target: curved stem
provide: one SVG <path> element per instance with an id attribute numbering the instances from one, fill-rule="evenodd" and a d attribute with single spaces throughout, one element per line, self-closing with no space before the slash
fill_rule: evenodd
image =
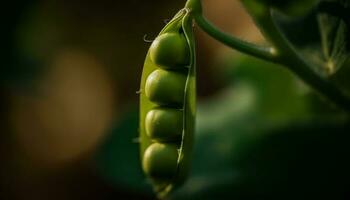
<path id="1" fill-rule="evenodd" d="M 265 47 L 254 44 L 241 40 L 230 35 L 222 32 L 205 19 L 202 15 L 198 14 L 193 16 L 198 26 L 202 28 L 205 32 L 214 38 L 222 43 L 243 53 L 249 54 L 249 55 L 266 60 L 273 62 L 278 62 L 276 51 L 273 48 L 269 47 Z"/>
<path id="2" fill-rule="evenodd" d="M 221 31 L 209 22 L 202 14 L 202 9 L 201 5 L 200 0 L 189 0 L 185 6 L 191 11 L 195 21 L 199 27 L 212 37 L 217 40 L 226 45 L 243 53 L 259 58 L 273 62 L 278 63 L 279 61 L 277 54 L 274 48 L 261 46 L 239 39 Z"/>

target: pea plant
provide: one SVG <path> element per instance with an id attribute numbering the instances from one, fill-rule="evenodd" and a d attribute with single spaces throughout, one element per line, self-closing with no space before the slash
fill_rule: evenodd
<path id="1" fill-rule="evenodd" d="M 201 2 L 200 0 L 188 0 L 184 8 L 180 10 L 164 28 L 153 42 L 146 57 L 141 81 L 140 94 L 140 153 L 143 170 L 152 184 L 155 191 L 161 199 L 185 181 L 190 165 L 195 122 L 196 100 L 196 57 L 193 30 L 193 23 L 215 39 L 232 48 L 246 54 L 275 64 L 292 72 L 338 109 L 345 113 L 350 112 L 350 100 L 349 89 L 333 80 L 342 67 L 346 67 L 349 54 L 350 0 L 288 0 L 284 1 L 272 0 L 241 0 L 242 4 L 253 19 L 268 43 L 267 45 L 254 44 L 235 37 L 221 31 L 212 24 L 203 16 Z"/>

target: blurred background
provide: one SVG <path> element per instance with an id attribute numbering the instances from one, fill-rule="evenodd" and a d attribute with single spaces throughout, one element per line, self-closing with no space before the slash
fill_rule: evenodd
<path id="1" fill-rule="evenodd" d="M 124 1 L 94 0 L 80 1 L 28 0 L 8 3 L 1 17 L 2 61 L 0 73 L 0 199 L 28 200 L 35 199 L 129 199 L 155 199 L 151 188 L 141 171 L 138 154 L 138 144 L 134 142 L 138 135 L 138 90 L 144 59 L 150 44 L 144 41 L 144 34 L 150 40 L 155 38 L 166 22 L 185 4 L 184 0 L 163 1 L 159 0 L 146 1 L 134 0 Z M 330 189 L 324 182 L 340 183 L 347 174 L 348 164 L 343 163 L 344 159 L 336 159 L 349 151 L 344 143 L 348 126 L 345 115 L 327 104 L 287 71 L 277 66 L 239 54 L 212 39 L 196 27 L 198 66 L 198 114 L 196 138 L 192 172 L 188 181 L 169 199 L 205 199 L 239 197 L 288 193 L 288 188 L 296 186 L 295 191 L 308 194 L 326 188 L 330 195 L 344 195 L 344 185 Z M 238 1 L 226 0 L 204 0 L 205 15 L 222 30 L 250 41 L 264 43 L 262 37 Z M 344 137 L 342 141 L 329 139 L 330 134 L 339 134 L 338 139 Z M 306 179 L 300 184 L 300 176 Z M 330 150 L 323 146 L 334 147 Z"/>

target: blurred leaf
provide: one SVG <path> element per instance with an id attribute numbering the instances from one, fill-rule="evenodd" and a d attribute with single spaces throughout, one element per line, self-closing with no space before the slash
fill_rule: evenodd
<path id="1" fill-rule="evenodd" d="M 322 1 L 319 7 L 318 18 L 319 26 L 321 37 L 321 42 L 323 51 L 323 55 L 329 71 L 331 74 L 339 69 L 349 55 L 350 48 L 349 47 L 349 32 L 350 24 L 349 11 L 350 1 L 346 0 L 335 0 L 329 1 Z"/>
<path id="2" fill-rule="evenodd" d="M 348 195 L 347 184 L 346 180 L 350 177 L 349 164 L 346 157 L 350 153 L 350 149 L 346 142 L 350 137 L 347 133 L 350 131 L 349 123 L 342 121 L 319 121 L 317 120 L 304 123 L 296 123 L 278 128 L 269 130 L 268 134 L 257 137 L 243 133 L 236 133 L 232 130 L 231 134 L 242 134 L 246 137 L 226 138 L 226 140 L 236 140 L 232 145 L 231 152 L 225 152 L 230 155 L 231 165 L 219 170 L 209 170 L 200 174 L 194 174 L 184 187 L 175 193 L 172 199 L 199 199 L 203 200 L 210 199 L 273 199 L 277 198 L 286 199 L 317 199 L 323 197 L 327 197 L 330 199 L 347 199 Z M 217 155 L 216 152 L 209 154 L 202 153 L 207 157 L 213 158 Z M 212 161 L 208 159 L 202 165 Z M 201 149 L 206 148 L 201 142 Z"/>
<path id="3" fill-rule="evenodd" d="M 28 11 L 37 1 L 35 0 L 21 1 L 23 0 L 17 0 L 6 3 L 6 9 L 1 13 L 2 31 L 1 30 L 0 35 L 2 46 L 0 53 L 1 60 L 0 73 L 0 82 L 3 84 L 12 84 L 24 86 L 35 77 L 39 70 L 38 66 L 38 62 L 29 56 L 22 54 L 21 50 L 18 47 L 16 41 L 17 37 L 18 29 L 22 22 L 24 17 Z"/>
<path id="4" fill-rule="evenodd" d="M 139 159 L 139 147 L 136 141 L 138 136 L 138 113 L 135 109 L 124 115 L 123 118 L 118 121 L 111 130 L 109 136 L 101 146 L 96 155 L 96 166 L 99 174 L 106 180 L 114 185 L 130 190 L 143 192 L 144 193 L 152 194 L 152 189 L 146 179 L 141 169 L 141 165 Z"/>
<path id="5" fill-rule="evenodd" d="M 337 72 L 342 67 L 350 52 L 349 39 L 349 19 L 348 15 L 350 2 L 349 0 L 321 0 L 317 7 L 314 10 L 314 11 L 303 17 L 295 18 L 288 17 L 278 12 L 273 12 L 273 17 L 282 31 L 286 36 L 300 57 L 313 68 L 313 70 L 321 76 L 327 77 Z"/>
<path id="6" fill-rule="evenodd" d="M 309 91 L 308 87 L 287 70 L 271 63 L 243 55 L 234 59 L 229 59 L 226 61 L 227 69 L 224 73 L 228 79 L 232 81 L 233 87 L 232 91 L 233 95 L 239 96 L 237 89 L 241 84 L 249 84 L 251 89 L 255 96 L 255 105 L 253 105 L 258 113 L 265 117 L 274 118 L 274 120 L 282 120 L 292 118 L 300 118 L 309 114 L 309 107 L 310 101 L 307 95 Z M 232 101 L 234 106 L 237 101 Z"/>

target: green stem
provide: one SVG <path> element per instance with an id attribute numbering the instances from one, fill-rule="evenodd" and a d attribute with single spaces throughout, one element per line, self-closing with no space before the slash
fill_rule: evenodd
<path id="1" fill-rule="evenodd" d="M 231 36 L 231 35 L 222 32 L 215 27 L 209 22 L 201 15 L 194 15 L 194 18 L 198 26 L 202 28 L 205 32 L 214 38 L 222 43 L 243 53 L 249 54 L 249 55 L 266 60 L 273 62 L 278 62 L 276 51 L 273 48 L 269 47 L 265 47 L 250 43 Z"/>
<path id="2" fill-rule="evenodd" d="M 255 57 L 259 58 L 273 62 L 278 62 L 277 52 L 273 48 L 269 47 L 265 47 L 244 41 L 221 31 L 213 25 L 202 15 L 202 11 L 201 4 L 199 0 L 189 0 L 186 5 L 186 8 L 190 9 L 195 20 L 198 26 L 204 30 L 208 34 L 217 40 L 226 45 L 241 52 L 251 55 Z"/>

